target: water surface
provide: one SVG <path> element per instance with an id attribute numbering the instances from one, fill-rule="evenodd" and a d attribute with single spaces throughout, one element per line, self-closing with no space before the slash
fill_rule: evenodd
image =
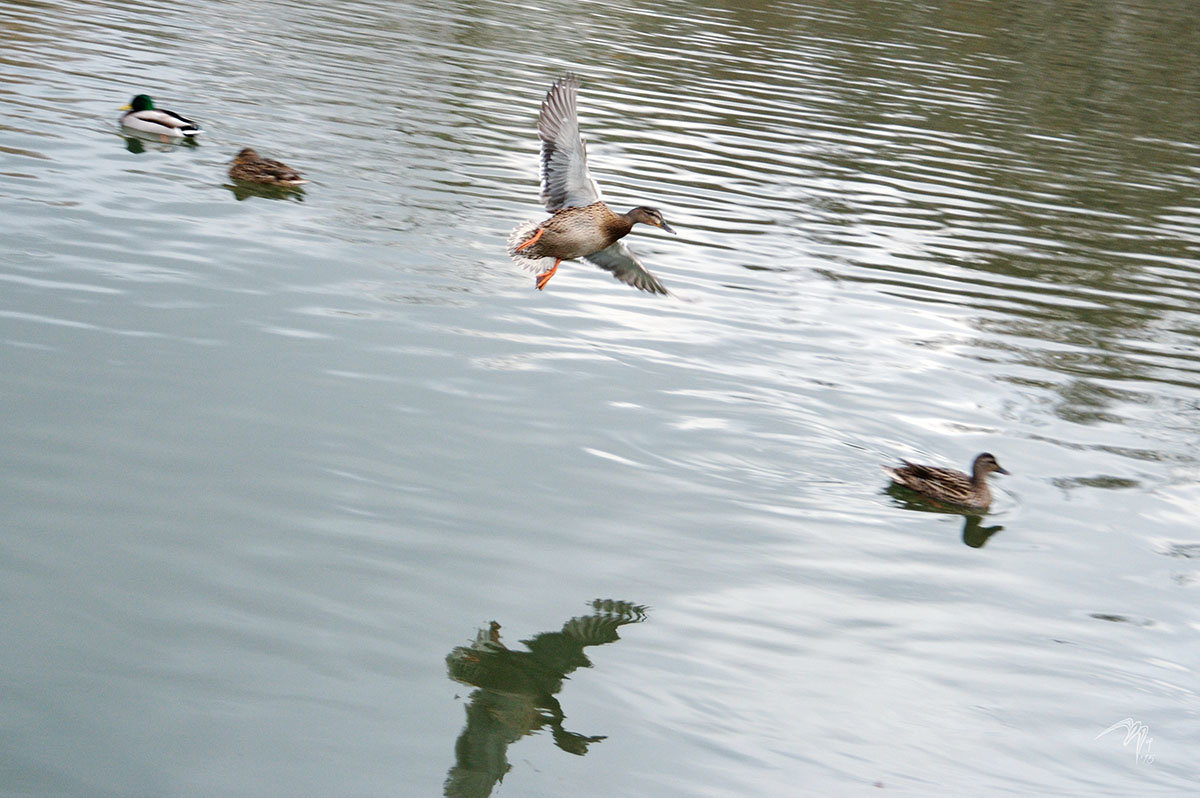
<path id="1" fill-rule="evenodd" d="M 1196 687 L 1200 407 L 1200 28 L 1189 2 L 1004 3 L 610 4 L 214 2 L 170 7 L 135 1 L 10 3 L 0 10 L 0 384 L 6 523 L 0 537 L 0 791 L 16 795 L 780 795 L 900 790 L 917 794 L 1193 794 L 1199 784 L 1200 700 Z M 555 76 L 581 76 L 581 115 L 593 171 L 614 206 L 659 206 L 679 236 L 639 229 L 628 242 L 676 296 L 648 297 L 585 264 L 566 263 L 544 293 L 502 252 L 510 227 L 543 214 L 537 203 L 536 107 Z M 987 517 L 933 512 L 886 488 L 880 465 L 905 457 L 961 467 L 987 449 L 1010 470 Z M 206 135 L 196 148 L 124 139 L 115 109 L 139 91 L 202 122 Z M 233 191 L 224 171 L 243 145 L 290 163 L 312 179 L 302 194 L 277 199 Z M 1149 729 L 1141 751 L 1119 731 L 1096 737 L 1126 717 Z"/>

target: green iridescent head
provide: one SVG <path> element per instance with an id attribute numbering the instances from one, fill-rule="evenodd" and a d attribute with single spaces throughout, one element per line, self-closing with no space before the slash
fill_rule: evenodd
<path id="1" fill-rule="evenodd" d="M 149 110 L 153 110 L 155 107 L 152 99 L 148 95 L 140 94 L 135 96 L 125 108 L 125 110 L 131 110 L 135 112 Z"/>

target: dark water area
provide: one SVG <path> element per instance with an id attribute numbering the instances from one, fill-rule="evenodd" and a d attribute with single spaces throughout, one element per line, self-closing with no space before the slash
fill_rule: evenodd
<path id="1" fill-rule="evenodd" d="M 1200 19 L 1194 2 L 725 4 L 293 3 L 217 0 L 203 5 L 18 1 L 0 7 L 0 505 L 0 795 L 346 795 L 689 796 L 919 794 L 1193 795 L 1200 784 L 1197 674 L 1200 568 Z M 581 262 L 566 262 L 544 292 L 503 251 L 514 225 L 539 218 L 537 109 L 551 81 L 568 71 L 581 77 L 580 118 L 592 172 L 614 207 L 657 206 L 679 235 L 639 228 L 626 240 L 674 296 L 650 297 Z M 1005 464 L 988 514 L 962 515 L 890 486 L 881 468 L 903 458 L 961 468 L 985 450 Z M 195 147 L 122 136 L 117 108 L 142 91 L 203 125 Z M 230 184 L 228 162 L 245 145 L 302 170 L 304 191 L 268 194 Z"/>

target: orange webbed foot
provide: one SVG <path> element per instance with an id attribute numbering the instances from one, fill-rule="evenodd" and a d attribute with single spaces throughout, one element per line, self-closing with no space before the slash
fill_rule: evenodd
<path id="1" fill-rule="evenodd" d="M 539 227 L 535 235 L 517 247 L 515 251 L 519 251 L 523 250 L 537 242 L 541 237 L 545 231 L 545 228 L 541 228 Z"/>
<path id="2" fill-rule="evenodd" d="M 547 272 L 537 275 L 536 286 L 537 290 L 543 290 L 545 286 L 556 273 L 561 260 L 556 260 L 554 266 Z"/>

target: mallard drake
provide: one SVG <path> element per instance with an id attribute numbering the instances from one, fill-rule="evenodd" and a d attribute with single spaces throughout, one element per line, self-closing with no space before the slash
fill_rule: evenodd
<path id="1" fill-rule="evenodd" d="M 580 135 L 577 114 L 577 93 L 579 82 L 573 75 L 555 81 L 542 103 L 537 130 L 541 141 L 541 200 L 552 215 L 546 220 L 522 224 L 513 230 L 508 242 L 508 253 L 517 263 L 539 270 L 543 258 L 555 258 L 553 267 L 537 275 L 536 288 L 542 291 L 562 260 L 580 258 L 613 273 L 617 279 L 644 291 L 666 295 L 666 290 L 621 240 L 640 222 L 674 233 L 657 209 L 641 206 L 622 214 L 614 212 L 602 201 L 599 187 L 589 173 L 584 142 Z"/>
<path id="2" fill-rule="evenodd" d="M 119 109 L 127 111 L 120 119 L 121 124 L 131 129 L 159 135 L 164 137 L 191 138 L 200 134 L 201 129 L 195 122 L 171 111 L 156 108 L 151 98 L 143 93 L 132 98 L 129 104 Z"/>
<path id="3" fill-rule="evenodd" d="M 933 500 L 969 508 L 980 509 L 987 507 L 993 499 L 986 479 L 990 473 L 1009 474 L 1007 470 L 1001 467 L 993 455 L 985 452 L 980 454 L 974 459 L 970 476 L 958 470 L 917 464 L 902 460 L 904 466 L 884 469 L 895 482 Z"/>
<path id="4" fill-rule="evenodd" d="M 257 152 L 250 148 L 244 148 L 238 153 L 229 170 L 231 179 L 274 186 L 289 187 L 297 186 L 308 182 L 297 172 L 281 162 L 259 156 Z"/>

